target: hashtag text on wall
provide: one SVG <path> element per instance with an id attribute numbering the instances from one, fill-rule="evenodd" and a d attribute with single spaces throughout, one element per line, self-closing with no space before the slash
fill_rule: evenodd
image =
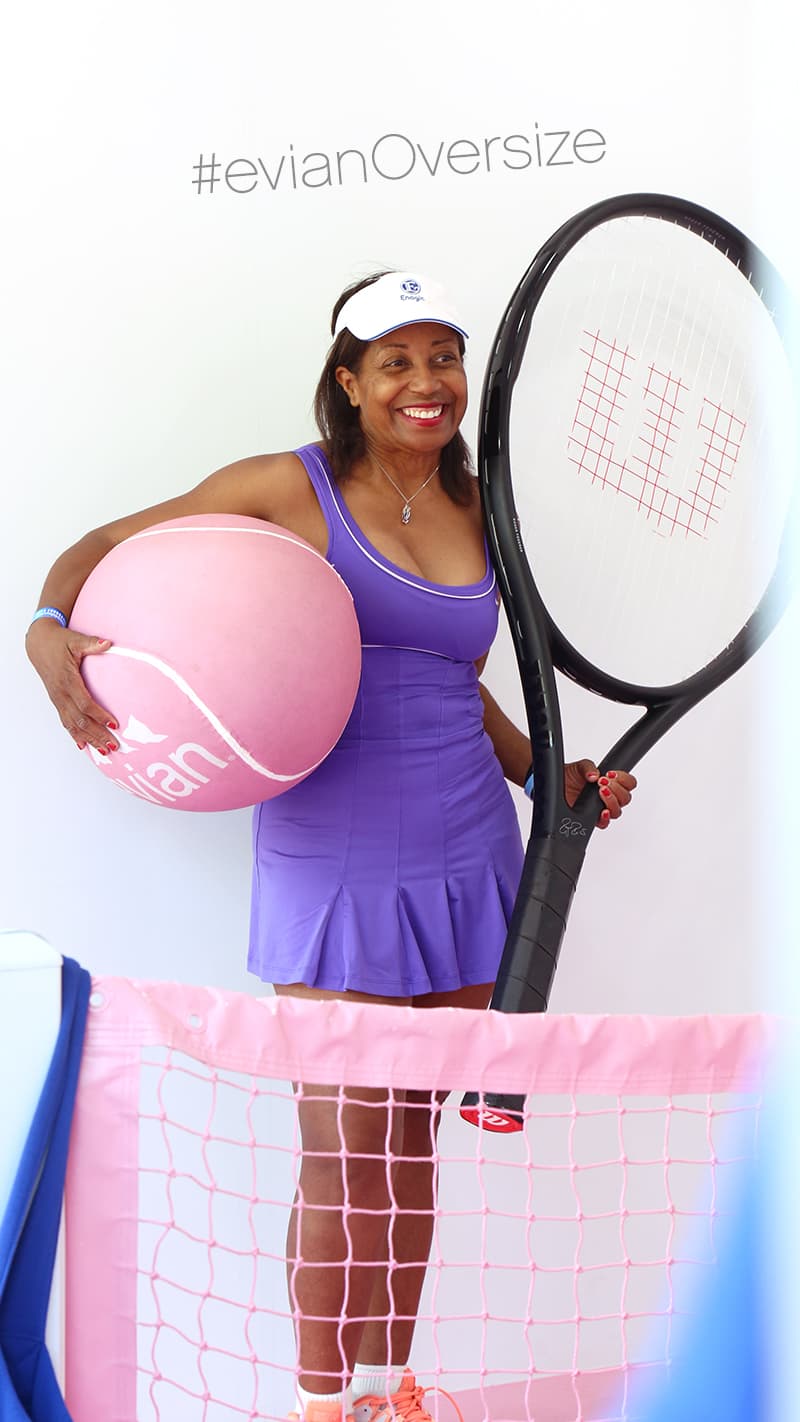
<path id="1" fill-rule="evenodd" d="M 225 191 L 243 196 L 260 190 L 265 193 L 334 188 L 377 181 L 398 182 L 414 177 L 428 181 L 449 175 L 468 176 L 532 171 L 600 162 L 608 149 L 603 134 L 595 127 L 545 129 L 536 122 L 531 132 L 473 137 L 415 139 L 400 132 L 385 133 L 361 147 L 342 147 L 332 151 L 314 150 L 302 153 L 292 143 L 261 156 L 220 156 L 216 151 L 202 152 L 192 167 L 192 182 L 198 194 Z"/>

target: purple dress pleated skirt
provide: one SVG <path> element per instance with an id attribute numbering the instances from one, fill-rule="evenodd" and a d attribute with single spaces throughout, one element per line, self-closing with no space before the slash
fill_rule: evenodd
<path id="1" fill-rule="evenodd" d="M 298 451 L 316 491 L 329 529 L 328 558 L 353 593 L 363 644 L 362 677 L 355 706 L 341 739 L 320 768 L 290 791 L 257 807 L 254 816 L 254 870 L 249 969 L 265 981 L 403 997 L 494 981 L 522 867 L 523 851 L 515 809 L 484 726 L 475 662 L 487 650 L 497 630 L 497 593 L 491 566 L 479 584 L 453 587 L 429 583 L 386 561 L 365 538 L 349 512 L 320 449 L 313 444 Z"/>

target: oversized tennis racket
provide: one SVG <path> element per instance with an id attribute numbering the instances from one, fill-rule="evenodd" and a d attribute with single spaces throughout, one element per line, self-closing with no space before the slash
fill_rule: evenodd
<path id="1" fill-rule="evenodd" d="M 595 787 L 587 787 L 572 807 L 564 799 L 562 732 L 554 668 L 603 697 L 645 709 L 599 766 L 631 769 L 677 720 L 746 663 L 776 624 L 789 596 L 788 546 L 797 464 L 797 398 L 787 343 L 791 315 L 783 282 L 762 254 L 729 223 L 696 205 L 657 194 L 619 196 L 589 207 L 559 228 L 537 254 L 514 294 L 500 326 L 484 384 L 480 427 L 479 470 L 489 539 L 518 658 L 532 743 L 535 789 L 531 838 L 491 1006 L 507 1013 L 545 1011 L 579 873 L 602 804 Z M 525 1098 L 469 1095 L 461 1107 L 465 1118 L 492 1130 L 520 1130 Z"/>

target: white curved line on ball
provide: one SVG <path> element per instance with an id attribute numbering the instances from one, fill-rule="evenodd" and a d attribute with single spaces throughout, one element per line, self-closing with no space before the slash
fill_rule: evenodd
<path id="1" fill-rule="evenodd" d="M 199 526 L 164 528 L 155 526 L 143 529 L 129 537 L 128 542 L 145 537 L 173 535 L 198 534 L 220 532 L 241 535 L 253 535 L 273 538 L 290 543 L 304 551 L 312 554 L 328 566 L 332 567 L 324 555 L 303 540 L 293 535 L 288 530 L 284 533 L 252 528 L 222 525 L 204 525 Z"/>
<path id="2" fill-rule="evenodd" d="M 289 543 L 307 553 L 311 554 L 326 565 L 334 574 L 352 601 L 352 594 L 338 571 L 322 553 L 288 530 L 284 533 L 271 530 L 223 525 L 206 525 L 200 526 L 164 528 L 153 526 L 141 530 L 124 541 L 129 542 L 145 537 L 162 536 L 173 534 L 197 534 L 215 532 L 242 534 L 254 534 L 258 536 L 275 538 Z"/>
<path id="3" fill-rule="evenodd" d="M 269 779 L 285 783 L 293 782 L 315 770 L 327 756 L 329 750 L 316 762 L 295 774 L 284 775 L 270 770 L 258 762 L 227 730 L 213 711 L 206 705 L 180 673 L 152 654 L 112 644 L 103 655 L 115 655 L 145 663 L 153 667 L 170 680 L 191 702 L 202 714 L 220 737 L 247 766 Z"/>

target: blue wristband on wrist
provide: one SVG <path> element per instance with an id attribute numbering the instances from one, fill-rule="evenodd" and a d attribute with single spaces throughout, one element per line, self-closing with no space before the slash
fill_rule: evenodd
<path id="1" fill-rule="evenodd" d="M 64 628 L 66 629 L 68 625 L 68 621 L 64 613 L 55 607 L 47 606 L 38 609 L 31 620 L 32 623 L 41 618 L 47 618 L 55 620 Z"/>
<path id="2" fill-rule="evenodd" d="M 524 793 L 529 799 L 533 799 L 534 779 L 533 766 L 531 766 L 525 779 L 524 784 Z"/>

